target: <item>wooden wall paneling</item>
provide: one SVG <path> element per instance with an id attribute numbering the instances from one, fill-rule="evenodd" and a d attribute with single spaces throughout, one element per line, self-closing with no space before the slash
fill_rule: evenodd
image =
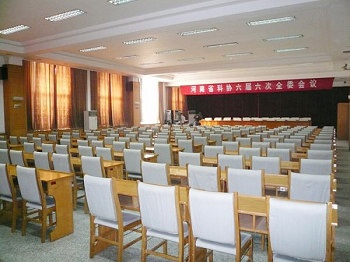
<path id="1" fill-rule="evenodd" d="M 337 112 L 337 135 L 337 139 L 342 140 L 348 140 L 349 138 L 349 103 L 338 103 Z"/>

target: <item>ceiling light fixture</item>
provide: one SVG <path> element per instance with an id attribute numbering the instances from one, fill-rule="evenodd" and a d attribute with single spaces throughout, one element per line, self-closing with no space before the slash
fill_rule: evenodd
<path id="1" fill-rule="evenodd" d="M 129 59 L 138 57 L 138 55 L 129 55 L 125 56 L 117 57 L 116 59 L 120 60 L 125 59 Z"/>
<path id="2" fill-rule="evenodd" d="M 139 64 L 143 66 L 155 65 L 159 64 L 163 64 L 165 62 L 148 62 L 150 63 L 145 63 Z"/>
<path id="3" fill-rule="evenodd" d="M 251 55 L 254 53 L 250 52 L 243 52 L 241 53 L 227 54 L 223 56 L 227 57 L 233 57 L 240 56 Z"/>
<path id="4" fill-rule="evenodd" d="M 0 34 L 6 35 L 18 32 L 29 29 L 31 27 L 24 25 L 18 25 L 13 27 L 5 29 L 4 29 L 0 31 Z"/>
<path id="5" fill-rule="evenodd" d="M 270 19 L 260 20 L 247 22 L 248 25 L 251 26 L 263 25 L 275 23 L 286 22 L 290 22 L 295 20 L 296 18 L 293 16 L 289 16 L 285 17 L 275 18 Z"/>
<path id="6" fill-rule="evenodd" d="M 178 33 L 179 35 L 184 36 L 194 35 L 199 34 L 213 32 L 218 30 L 219 29 L 214 27 L 212 28 L 203 29 L 199 29 L 188 31 L 186 31 Z"/>
<path id="7" fill-rule="evenodd" d="M 85 49 L 81 49 L 80 52 L 90 52 L 94 51 L 103 50 L 107 48 L 104 46 L 98 46 L 96 47 L 87 48 Z"/>
<path id="8" fill-rule="evenodd" d="M 223 47 L 236 45 L 239 43 L 237 42 L 229 42 L 227 43 L 221 43 L 217 44 L 205 45 L 202 47 L 206 48 L 210 48 Z"/>
<path id="9" fill-rule="evenodd" d="M 125 41 L 123 43 L 127 45 L 137 44 L 144 43 L 156 40 L 156 38 L 152 37 L 147 37 L 143 38 L 137 39 Z"/>
<path id="10" fill-rule="evenodd" d="M 188 58 L 178 59 L 178 61 L 187 62 L 188 61 L 192 61 L 203 60 L 206 58 L 202 57 L 195 57 L 191 58 Z"/>
<path id="11" fill-rule="evenodd" d="M 290 52 L 296 51 L 299 51 L 308 49 L 308 47 L 301 47 L 299 48 L 293 48 L 283 49 L 279 49 L 273 50 L 277 53 Z"/>
<path id="12" fill-rule="evenodd" d="M 166 50 L 154 52 L 157 54 L 163 54 L 176 53 L 186 51 L 183 49 L 172 49 L 170 50 Z"/>
<path id="13" fill-rule="evenodd" d="M 283 36 L 268 38 L 263 39 L 263 41 L 274 41 L 285 40 L 292 39 L 301 38 L 304 36 L 301 34 L 299 34 L 297 35 Z"/>
<path id="14" fill-rule="evenodd" d="M 85 12 L 79 9 L 74 9 L 76 10 L 73 10 L 62 13 L 48 17 L 44 18 L 47 20 L 51 22 L 55 22 L 63 20 L 70 18 L 72 18 L 79 15 L 85 14 Z"/>
<path id="15" fill-rule="evenodd" d="M 124 4 L 135 1 L 136 0 L 109 0 L 108 2 L 114 5 L 119 5 Z"/>

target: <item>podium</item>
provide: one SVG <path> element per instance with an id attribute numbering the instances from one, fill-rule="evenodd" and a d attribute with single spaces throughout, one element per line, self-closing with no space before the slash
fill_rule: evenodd
<path id="1" fill-rule="evenodd" d="M 85 132 L 91 130 L 97 130 L 98 125 L 97 124 L 97 111 L 95 110 L 92 110 L 88 111 L 84 111 L 84 130 Z"/>

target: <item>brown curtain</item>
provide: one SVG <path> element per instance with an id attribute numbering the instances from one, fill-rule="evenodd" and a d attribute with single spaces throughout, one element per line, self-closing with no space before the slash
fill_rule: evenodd
<path id="1" fill-rule="evenodd" d="M 110 110 L 111 120 L 112 126 L 116 126 L 123 125 L 125 121 L 124 114 L 124 105 L 125 89 L 123 85 L 123 79 L 122 75 L 116 74 L 110 74 L 110 97 L 111 105 Z"/>
<path id="2" fill-rule="evenodd" d="M 179 87 L 172 87 L 171 90 L 171 109 L 174 110 L 179 110 L 183 112 L 186 116 L 187 109 L 187 106 L 186 97 L 181 94 L 180 89 Z"/>
<path id="3" fill-rule="evenodd" d="M 97 72 L 93 71 L 91 71 L 90 74 L 90 92 L 91 98 L 90 96 L 91 104 L 91 110 L 97 110 L 97 105 L 98 97 L 97 92 L 98 88 L 97 79 Z"/>
<path id="4" fill-rule="evenodd" d="M 72 109 L 72 127 L 75 128 L 83 128 L 84 126 L 84 118 L 83 111 L 86 110 L 86 106 L 87 84 L 87 71 L 85 70 L 78 69 L 72 68 L 71 72 L 72 84 L 72 98 L 71 102 L 73 106 Z"/>
<path id="5" fill-rule="evenodd" d="M 61 129 L 66 128 L 70 128 L 72 121 L 72 106 L 71 99 L 72 95 L 71 80 L 71 68 L 64 66 L 56 66 L 55 71 L 56 69 L 56 79 L 55 77 L 56 83 L 55 89 L 56 113 L 56 124 L 57 128 Z"/>

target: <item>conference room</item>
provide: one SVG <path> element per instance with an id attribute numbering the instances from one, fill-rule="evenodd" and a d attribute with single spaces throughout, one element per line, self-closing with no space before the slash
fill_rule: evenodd
<path id="1" fill-rule="evenodd" d="M 337 261 L 348 254 L 346 216 L 347 212 L 347 159 L 349 155 L 349 83 L 348 58 L 349 5 L 345 0 L 295 1 L 286 3 L 225 1 L 117 1 L 62 3 L 55 1 L 39 9 L 36 1 L 20 2 L 16 0 L 1 2 L 0 39 L 0 156 L 3 178 L 13 193 L 4 197 L 1 190 L 0 232 L 5 237 L 0 240 L 0 260 L 14 260 L 37 255 L 49 261 L 48 252 L 39 252 L 44 245 L 62 259 L 110 261 L 166 260 L 171 258 L 163 254 L 159 260 L 152 249 L 164 247 L 165 242 L 155 242 L 159 238 L 169 239 L 168 250 L 180 260 L 199 260 L 206 254 L 218 262 L 227 259 L 264 261 L 298 253 L 305 259 L 316 259 L 306 247 L 323 248 L 323 244 L 311 240 L 292 251 L 278 249 L 284 234 L 292 241 L 294 232 L 273 230 L 274 207 L 303 202 L 302 194 L 308 192 L 311 199 L 322 192 L 323 201 L 313 200 L 313 206 L 322 206 L 325 219 L 323 230 L 325 247 L 323 261 Z M 179 231 L 176 238 L 168 238 L 167 234 L 155 234 L 151 225 L 157 212 L 154 208 L 169 211 Z M 94 213 L 107 204 L 115 210 L 110 216 L 121 215 L 127 208 L 136 220 L 124 229 L 115 217 L 112 225 Z M 33 206 L 26 197 L 25 174 L 32 176 L 41 200 Z M 31 210 L 38 208 L 43 210 L 39 226 L 32 223 Z M 203 232 L 213 232 L 214 240 L 202 238 L 197 222 L 207 223 Z M 30 244 L 21 255 L 11 251 L 16 243 Z M 144 201 L 143 196 L 165 200 L 157 206 Z M 175 196 L 175 209 L 171 210 L 173 200 L 166 199 L 165 190 Z M 211 221 L 221 221 L 221 216 L 231 220 L 227 223 L 210 225 Z M 307 214 L 302 212 L 288 215 L 286 210 L 284 216 L 301 215 L 301 221 L 305 221 Z M 218 215 L 226 205 L 230 206 L 231 214 Z M 196 197 L 199 203 L 209 203 L 205 208 L 195 209 Z M 227 249 L 221 245 L 225 238 L 234 246 Z M 304 232 L 322 227 L 305 224 Z M 325 187 L 312 190 L 321 180 Z M 123 234 L 123 230 L 135 229 L 135 233 Z M 225 227 L 237 231 L 228 236 Z M 236 170 L 242 177 L 235 181 Z M 208 176 L 205 182 L 198 174 Z M 206 182 L 214 182 L 209 187 L 205 189 Z M 256 185 L 259 193 L 251 193 Z M 244 193 L 245 182 L 250 190 Z M 203 219 L 196 220 L 196 211 Z M 95 189 L 102 195 L 91 194 Z M 297 185 L 305 187 L 296 192 Z M 244 182 L 247 177 L 256 181 Z M 215 197 L 222 205 L 214 204 Z M 161 215 L 156 226 L 161 226 Z M 114 236 L 103 236 L 114 231 Z M 12 194 L 21 191 L 21 197 Z"/>

